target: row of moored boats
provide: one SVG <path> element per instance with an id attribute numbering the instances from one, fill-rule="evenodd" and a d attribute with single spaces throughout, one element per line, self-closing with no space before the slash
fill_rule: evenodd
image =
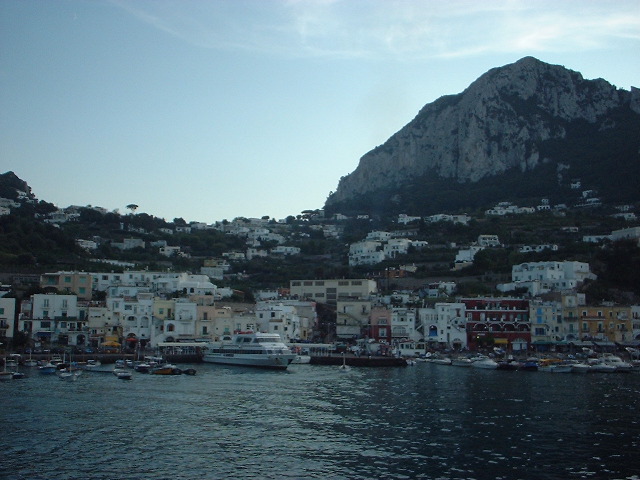
<path id="1" fill-rule="evenodd" d="M 530 357 L 525 360 L 505 359 L 497 359 L 482 355 L 453 357 L 434 355 L 427 356 L 413 360 L 408 360 L 409 365 L 418 362 L 426 362 L 435 364 L 498 370 L 511 370 L 538 371 L 554 373 L 617 373 L 640 372 L 640 361 L 625 362 L 621 357 L 611 354 L 604 354 L 600 356 L 581 360 L 569 358 L 541 358 Z"/>

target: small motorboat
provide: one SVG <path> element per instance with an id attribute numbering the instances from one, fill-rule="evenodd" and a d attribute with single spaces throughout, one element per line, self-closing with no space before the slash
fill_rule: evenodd
<path id="1" fill-rule="evenodd" d="M 124 370 L 122 370 L 115 373 L 115 374 L 118 379 L 125 380 L 132 380 L 132 373 L 128 371 Z"/>

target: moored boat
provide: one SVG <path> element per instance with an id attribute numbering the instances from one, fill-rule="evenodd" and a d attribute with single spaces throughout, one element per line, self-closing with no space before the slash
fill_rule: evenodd
<path id="1" fill-rule="evenodd" d="M 207 363 L 254 367 L 285 370 L 296 356 L 282 341 L 279 335 L 274 333 L 249 332 L 237 332 L 232 336 L 225 336 L 221 341 L 210 343 L 207 347 L 202 360 Z"/>
<path id="2" fill-rule="evenodd" d="M 499 364 L 492 359 L 487 357 L 484 358 L 480 358 L 476 360 L 473 361 L 472 366 L 473 368 L 488 369 L 497 369 L 498 365 Z"/>
<path id="3" fill-rule="evenodd" d="M 293 364 L 308 364 L 312 361 L 310 355 L 298 354 L 297 353 L 295 357 L 291 363 Z"/>
<path id="4" fill-rule="evenodd" d="M 57 366 L 50 362 L 48 362 L 38 367 L 38 370 L 40 374 L 44 374 L 48 375 L 53 374 L 57 371 Z"/>
<path id="5" fill-rule="evenodd" d="M 596 362 L 590 364 L 590 371 L 596 373 L 615 373 L 616 371 L 616 367 L 612 365 L 604 363 L 605 362 Z"/>
<path id="6" fill-rule="evenodd" d="M 465 367 L 471 367 L 473 362 L 470 358 L 464 357 L 459 357 L 455 358 L 451 358 L 451 364 L 452 366 Z"/>
<path id="7" fill-rule="evenodd" d="M 520 363 L 513 360 L 506 360 L 497 362 L 498 364 L 497 369 L 500 370 L 505 370 L 514 371 L 520 369 L 521 365 Z"/>
<path id="8" fill-rule="evenodd" d="M 574 373 L 589 373 L 591 370 L 591 366 L 585 363 L 580 362 L 576 362 L 576 363 L 571 364 L 571 372 Z"/>
<path id="9" fill-rule="evenodd" d="M 440 365 L 452 365 L 452 360 L 447 357 L 433 356 L 428 359 L 428 360 L 431 364 L 432 363 Z"/>
<path id="10" fill-rule="evenodd" d="M 119 379 L 124 380 L 131 380 L 132 378 L 132 374 L 130 371 L 124 370 L 120 370 L 116 372 L 114 371 L 115 376 Z"/>
<path id="11" fill-rule="evenodd" d="M 182 374 L 182 370 L 172 364 L 165 364 L 152 368 L 149 373 L 155 375 L 178 375 Z"/>
<path id="12" fill-rule="evenodd" d="M 521 365 L 520 364 L 519 370 L 526 371 L 537 371 L 539 366 L 539 362 L 537 358 L 531 358 L 526 359 Z"/>
<path id="13" fill-rule="evenodd" d="M 614 371 L 621 373 L 626 373 L 631 371 L 633 367 L 631 363 L 624 362 L 621 358 L 615 355 L 611 354 L 604 354 L 601 358 L 601 362 L 608 365 L 614 366 L 616 370 Z"/>
<path id="14" fill-rule="evenodd" d="M 565 363 L 558 359 L 544 359 L 539 362 L 538 370 L 542 372 L 553 373 L 571 373 L 572 369 L 572 365 Z"/>

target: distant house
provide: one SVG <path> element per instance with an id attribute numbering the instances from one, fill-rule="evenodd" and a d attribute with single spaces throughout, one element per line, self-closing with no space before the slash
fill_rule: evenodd
<path id="1" fill-rule="evenodd" d="M 477 240 L 477 244 L 482 247 L 497 247 L 501 246 L 499 239 L 497 235 L 479 235 Z"/>

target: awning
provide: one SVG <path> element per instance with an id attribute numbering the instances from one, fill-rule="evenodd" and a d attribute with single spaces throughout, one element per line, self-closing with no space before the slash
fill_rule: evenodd
<path id="1" fill-rule="evenodd" d="M 496 338 L 494 341 L 495 344 L 508 344 L 508 339 L 502 338 Z"/>
<path id="2" fill-rule="evenodd" d="M 121 345 L 120 343 L 112 341 L 108 341 L 103 343 L 102 346 L 111 347 L 120 347 Z"/>

